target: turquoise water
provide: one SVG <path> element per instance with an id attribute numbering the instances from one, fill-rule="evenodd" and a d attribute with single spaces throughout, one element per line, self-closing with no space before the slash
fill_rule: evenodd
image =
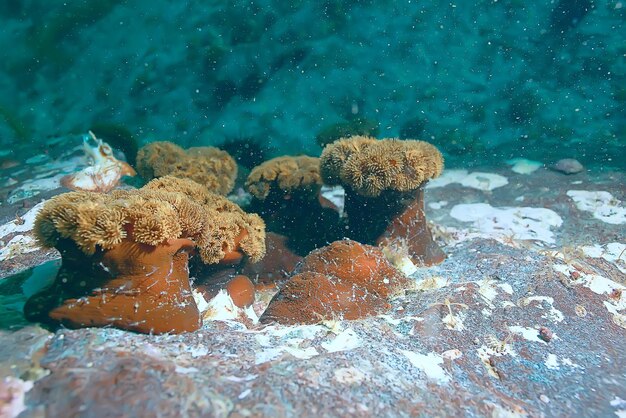
<path id="1" fill-rule="evenodd" d="M 626 79 L 625 13 L 622 1 L 567 0 L 531 3 L 517 0 L 452 2 L 448 1 L 258 1 L 254 2 L 166 1 L 7 1 L 0 3 L 1 41 L 4 46 L 0 82 L 0 140 L 5 150 L 19 143 L 42 148 L 49 137 L 85 131 L 95 126 L 115 127 L 131 134 L 141 144 L 156 140 L 171 140 L 183 145 L 218 145 L 235 140 L 254 141 L 270 155 L 305 153 L 316 156 L 322 151 L 315 138 L 332 124 L 365 121 L 377 137 L 404 137 L 428 140 L 443 149 L 449 166 L 496 164 L 513 157 L 535 158 L 547 164 L 564 157 L 576 158 L 587 166 L 624 168 Z"/>

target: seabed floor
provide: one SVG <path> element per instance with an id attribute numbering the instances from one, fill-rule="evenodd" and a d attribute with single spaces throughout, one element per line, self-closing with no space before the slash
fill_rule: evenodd
<path id="1" fill-rule="evenodd" d="M 626 177 L 623 172 L 584 172 L 569 176 L 538 166 L 535 170 L 506 165 L 449 171 L 429 185 L 426 192 L 427 214 L 436 237 L 448 255 L 444 264 L 415 271 L 416 288 L 395 299 L 388 314 L 359 321 L 338 321 L 302 326 L 260 326 L 245 318 L 207 321 L 200 331 L 184 335 L 149 336 L 112 329 L 58 330 L 55 334 L 24 320 L 20 308 L 34 285 L 54 274 L 59 253 L 39 248 L 31 236 L 32 223 L 40 201 L 63 191 L 57 186 L 60 175 L 75 170 L 81 159 L 68 159 L 61 163 L 43 157 L 1 173 L 0 191 L 6 198 L 0 208 L 0 370 L 1 416 L 11 416 L 23 409 L 20 417 L 121 416 L 165 417 L 192 416 L 471 416 L 626 416 L 626 191 Z M 270 294 L 261 296 L 253 308 L 262 313 Z"/>

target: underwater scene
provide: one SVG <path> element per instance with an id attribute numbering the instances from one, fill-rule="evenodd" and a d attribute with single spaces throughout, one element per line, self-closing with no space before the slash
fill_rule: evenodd
<path id="1" fill-rule="evenodd" d="M 0 418 L 81 417 L 626 417 L 626 19 L 626 4 L 619 0 L 322 1 L 276 1 L 5 0 L 0 3 L 0 367 Z"/>

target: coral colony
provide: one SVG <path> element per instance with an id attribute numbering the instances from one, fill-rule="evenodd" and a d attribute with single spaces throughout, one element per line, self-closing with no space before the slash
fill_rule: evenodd
<path id="1" fill-rule="evenodd" d="M 237 163 L 224 151 L 209 146 L 184 149 L 170 142 L 154 142 L 138 150 L 136 170 L 149 183 L 138 189 L 113 189 L 122 175 L 134 174 L 130 166 L 113 158 L 110 147 L 91 135 L 84 145 L 95 162 L 90 173 L 77 173 L 65 182 L 77 190 L 54 197 L 47 202 L 36 218 L 35 233 L 41 245 L 59 250 L 63 263 L 53 284 L 30 297 L 24 309 L 28 320 L 71 327 L 110 326 L 142 333 L 185 333 L 200 329 L 203 320 L 199 304 L 224 289 L 237 307 L 249 307 L 255 301 L 255 287 L 271 284 L 280 287 L 260 319 L 261 323 L 308 324 L 334 319 L 356 319 L 382 313 L 390 307 L 388 299 L 408 289 L 410 281 L 393 263 L 399 253 L 418 267 L 440 263 L 446 257 L 433 239 L 424 216 L 423 185 L 443 171 L 443 158 L 435 147 L 423 141 L 372 138 L 363 136 L 340 139 L 326 146 L 321 157 L 285 156 L 271 159 L 252 169 L 244 184 L 252 199 L 244 210 L 224 196 L 233 190 L 237 177 Z M 321 196 L 322 185 L 341 186 L 345 191 L 345 215 Z M 105 186 L 84 187 L 82 177 L 115 169 L 117 174 Z"/>

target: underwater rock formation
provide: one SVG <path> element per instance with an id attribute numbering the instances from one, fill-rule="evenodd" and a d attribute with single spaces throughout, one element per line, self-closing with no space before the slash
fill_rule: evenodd
<path id="1" fill-rule="evenodd" d="M 185 332 L 197 330 L 202 323 L 190 289 L 188 260 L 191 253 L 198 253 L 203 264 L 216 264 L 226 260 L 241 259 L 244 255 L 257 262 L 265 253 L 264 223 L 257 215 L 244 213 L 238 206 L 221 196 L 211 193 L 193 181 L 166 176 L 152 181 L 141 189 L 115 191 L 108 195 L 84 192 L 73 192 L 60 195 L 48 201 L 37 216 L 34 232 L 43 247 L 55 247 L 61 252 L 62 265 L 55 281 L 51 286 L 34 295 L 27 301 L 24 311 L 28 320 L 62 324 L 71 327 L 96 326 L 111 326 L 146 333 Z"/>
<path id="2" fill-rule="evenodd" d="M 233 189 L 237 173 L 237 165 L 234 159 L 226 152 L 214 147 L 193 147 L 186 150 L 175 144 L 167 141 L 158 141 L 146 145 L 137 152 L 137 170 L 141 176 L 148 180 L 169 175 L 178 178 L 187 178 L 205 186 L 209 191 L 223 195 L 227 194 Z"/>
<path id="3" fill-rule="evenodd" d="M 283 324 L 308 324 L 317 323 L 323 320 L 344 319 L 357 319 L 382 313 L 390 305 L 386 302 L 389 297 L 399 293 L 408 286 L 409 280 L 389 263 L 379 248 L 348 240 L 341 240 L 317 250 L 305 257 L 295 270 L 292 277 L 274 297 L 260 319 L 262 323 L 277 322 Z"/>
<path id="4" fill-rule="evenodd" d="M 339 225 L 339 214 L 335 210 L 323 207 L 320 201 L 320 192 L 322 185 L 318 158 L 306 156 L 282 156 L 267 161 L 253 169 L 246 180 L 246 189 L 254 196 L 249 209 L 261 215 L 266 222 L 268 230 L 284 235 L 288 238 L 287 245 L 297 254 L 304 255 L 312 250 L 323 246 L 340 238 Z"/>
<path id="5" fill-rule="evenodd" d="M 83 140 L 83 148 L 85 153 L 92 163 L 91 165 L 78 172 L 67 175 L 61 178 L 61 184 L 66 188 L 77 191 L 86 191 L 103 193 L 107 193 L 117 186 L 122 176 L 135 176 L 136 172 L 128 163 L 119 160 L 114 157 L 112 147 L 96 137 L 94 133 L 90 131 L 88 135 L 84 135 Z"/>
<path id="6" fill-rule="evenodd" d="M 393 252 L 403 253 L 416 265 L 431 265 L 439 263 L 445 259 L 445 255 L 434 241 L 426 221 L 424 209 L 423 188 L 427 181 L 440 175 L 443 169 L 443 157 L 436 147 L 424 141 L 389 139 L 378 140 L 370 137 L 358 136 L 347 139 L 343 139 L 327 146 L 322 153 L 320 160 L 320 174 L 327 185 L 342 185 L 345 190 L 345 210 L 348 221 L 348 237 L 361 242 L 391 248 Z"/>

